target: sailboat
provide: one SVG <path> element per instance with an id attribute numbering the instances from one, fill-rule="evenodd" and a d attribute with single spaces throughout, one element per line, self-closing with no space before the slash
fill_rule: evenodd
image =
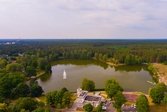
<path id="1" fill-rule="evenodd" d="M 67 79 L 67 75 L 65 70 L 64 69 L 63 75 L 63 79 Z"/>

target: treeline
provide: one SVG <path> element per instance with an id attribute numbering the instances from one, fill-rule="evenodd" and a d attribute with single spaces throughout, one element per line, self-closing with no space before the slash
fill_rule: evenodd
<path id="1" fill-rule="evenodd" d="M 25 56 L 26 55 L 27 55 L 44 58 L 48 61 L 53 61 L 61 59 L 96 59 L 102 61 L 107 61 L 118 64 L 119 63 L 131 65 L 137 64 L 148 63 L 156 62 L 161 63 L 166 63 L 167 57 L 167 41 L 143 41 L 124 41 L 126 40 L 115 41 L 110 40 L 108 41 L 99 41 L 101 40 L 95 41 L 80 41 L 75 40 L 73 41 L 68 40 L 60 41 L 48 41 L 36 40 L 28 41 L 24 40 L 22 44 L 21 41 L 17 44 L 13 46 L 11 45 L 1 45 L 0 53 L 1 57 L 5 58 L 9 60 L 16 60 L 15 58 L 21 55 Z"/>

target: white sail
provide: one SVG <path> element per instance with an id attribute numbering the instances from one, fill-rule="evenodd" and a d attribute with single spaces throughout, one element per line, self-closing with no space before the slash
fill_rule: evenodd
<path id="1" fill-rule="evenodd" d="M 67 79 L 67 75 L 65 70 L 64 69 L 63 75 L 63 79 Z"/>

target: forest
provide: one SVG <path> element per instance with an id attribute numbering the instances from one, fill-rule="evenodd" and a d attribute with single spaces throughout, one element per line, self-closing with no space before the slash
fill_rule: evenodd
<path id="1" fill-rule="evenodd" d="M 52 73 L 51 69 L 52 63 L 59 60 L 68 59 L 96 60 L 103 62 L 109 62 L 115 64 L 136 65 L 144 64 L 149 63 L 162 63 L 167 64 L 167 40 L 77 40 L 74 39 L 72 40 L 0 40 L 0 102 L 8 105 L 9 111 L 18 112 L 23 112 L 22 108 L 25 108 L 30 105 L 30 110 L 41 109 L 43 104 L 39 104 L 32 98 L 41 96 L 43 94 L 43 90 L 40 86 L 36 80 L 30 80 L 38 77 L 43 74 L 50 74 Z M 70 103 L 70 98 L 71 94 L 65 88 L 60 91 L 56 91 L 51 93 L 47 96 L 50 102 L 52 102 L 52 96 L 61 97 L 60 102 L 56 103 L 56 107 L 68 107 Z M 11 104 L 12 101 L 18 99 L 17 102 L 18 106 Z M 16 44 L 4 44 L 7 42 L 14 42 Z M 38 110 L 37 110 L 33 112 L 38 112 Z M 28 100 L 30 102 L 25 102 Z M 48 110 L 44 110 L 45 112 Z"/>
<path id="2" fill-rule="evenodd" d="M 130 65 L 148 63 L 152 63 L 156 62 L 161 63 L 166 63 L 167 57 L 167 40 L 79 40 L 75 39 L 77 40 L 15 40 L 17 44 L 13 45 L 6 45 L 0 44 L 0 56 L 6 58 L 10 58 L 10 60 L 16 60 L 16 57 L 23 55 L 24 58 L 29 56 L 30 57 L 35 59 L 36 58 L 44 58 L 48 61 L 53 61 L 61 59 L 94 59 L 102 61 L 108 61 L 114 63 L 120 63 Z"/>

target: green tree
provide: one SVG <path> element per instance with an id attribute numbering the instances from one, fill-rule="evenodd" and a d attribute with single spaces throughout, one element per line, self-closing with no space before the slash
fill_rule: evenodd
<path id="1" fill-rule="evenodd" d="M 61 91 L 58 91 L 56 95 L 55 93 L 55 98 L 54 103 L 57 108 L 62 108 L 63 106 L 62 105 L 62 101 L 63 95 Z"/>
<path id="2" fill-rule="evenodd" d="M 51 65 L 48 63 L 45 67 L 45 72 L 47 73 L 51 73 L 53 71 L 51 69 Z"/>
<path id="3" fill-rule="evenodd" d="M 57 91 L 55 91 L 47 93 L 46 97 L 47 103 L 47 104 L 52 105 L 54 105 L 55 101 L 55 97 L 57 93 Z"/>
<path id="4" fill-rule="evenodd" d="M 14 88 L 16 88 L 19 83 L 23 83 L 25 78 L 23 75 L 24 74 L 16 73 L 10 73 L 5 75 L 1 78 L 0 79 L 0 97 L 4 98 L 2 97 L 9 98 L 10 97 L 12 92 Z"/>
<path id="5" fill-rule="evenodd" d="M 113 106 L 118 110 L 120 110 L 122 105 L 126 102 L 126 100 L 123 94 L 121 94 L 123 93 L 119 91 L 114 95 L 113 99 L 114 97 L 114 101 Z"/>
<path id="6" fill-rule="evenodd" d="M 4 59 L 0 58 L 0 69 L 2 69 L 6 67 L 7 63 L 8 62 Z"/>
<path id="7" fill-rule="evenodd" d="M 69 107 L 69 106 L 71 102 L 71 93 L 65 88 L 63 88 L 59 91 L 55 91 L 47 93 L 46 97 L 47 103 L 48 104 L 53 106 L 53 105 L 57 108 Z"/>
<path id="8" fill-rule="evenodd" d="M 31 96 L 33 97 L 37 97 L 42 95 L 43 91 L 42 87 L 38 85 L 38 82 L 36 80 L 35 82 L 31 82 L 30 84 L 30 88 Z"/>
<path id="9" fill-rule="evenodd" d="M 103 112 L 102 106 L 103 106 L 101 102 L 97 107 L 96 106 L 95 112 Z"/>
<path id="10" fill-rule="evenodd" d="M 12 112 L 19 112 L 24 109 L 24 110 L 28 111 L 32 111 L 36 109 L 38 106 L 38 102 L 37 101 L 32 99 L 32 98 L 27 97 L 25 98 L 19 98 L 16 102 L 12 109 Z"/>
<path id="11" fill-rule="evenodd" d="M 137 100 L 136 103 L 137 112 L 149 112 L 149 106 L 147 97 L 144 95 L 140 95 Z"/>
<path id="12" fill-rule="evenodd" d="M 164 83 L 160 83 L 158 84 L 152 88 L 151 88 L 150 92 L 150 96 L 153 100 L 154 103 L 160 104 L 164 97 L 166 90 L 167 92 L 166 85 Z"/>
<path id="13" fill-rule="evenodd" d="M 45 70 L 46 65 L 48 64 L 47 60 L 43 58 L 39 58 L 38 61 L 38 65 L 41 70 Z"/>
<path id="14" fill-rule="evenodd" d="M 28 77 L 35 76 L 36 76 L 36 69 L 35 68 L 31 66 L 27 66 L 26 69 L 26 74 Z"/>
<path id="15" fill-rule="evenodd" d="M 83 107 L 85 111 L 86 112 L 92 112 L 93 111 L 93 107 L 90 103 L 83 106 Z"/>
<path id="16" fill-rule="evenodd" d="M 28 85 L 24 83 L 21 83 L 17 85 L 15 89 L 13 89 L 12 94 L 12 96 L 16 98 L 19 97 L 25 97 L 29 95 L 30 94 L 30 90 Z"/>
<path id="17" fill-rule="evenodd" d="M 108 80 L 106 84 L 105 85 L 105 90 L 108 96 L 108 97 L 112 98 L 118 91 L 123 91 L 122 87 L 120 86 L 118 82 L 112 79 L 113 80 Z"/>
<path id="18" fill-rule="evenodd" d="M 23 68 L 21 64 L 15 63 L 10 63 L 12 64 L 8 64 L 6 67 L 6 70 L 10 72 L 22 72 Z"/>
<path id="19" fill-rule="evenodd" d="M 62 103 L 63 107 L 69 107 L 71 102 L 71 93 L 69 92 L 65 92 L 62 99 Z"/>
<path id="20" fill-rule="evenodd" d="M 84 79 L 82 82 L 82 88 L 83 90 L 92 91 L 95 89 L 95 84 L 92 80 Z"/>

